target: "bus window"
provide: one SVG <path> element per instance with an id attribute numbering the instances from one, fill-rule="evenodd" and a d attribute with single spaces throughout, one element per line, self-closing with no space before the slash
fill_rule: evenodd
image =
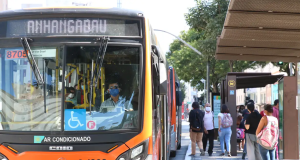
<path id="1" fill-rule="evenodd" d="M 0 75 L 1 79 L 0 88 L 0 101 L 2 105 L 0 109 L 1 117 L 1 123 L 3 130 L 28 131 L 56 131 L 60 130 L 60 125 L 59 121 L 61 113 L 61 99 L 60 94 L 62 86 L 58 80 L 59 74 L 61 72 L 58 66 L 60 59 L 61 52 L 59 47 L 40 47 L 32 48 L 32 53 L 45 83 L 44 85 L 37 85 L 37 80 L 33 73 L 22 47 L 8 48 L 0 48 L 1 57 L 0 62 L 1 70 Z"/>
<path id="2" fill-rule="evenodd" d="M 67 49 L 65 87 L 70 87 L 75 88 L 74 97 L 68 93 L 65 96 L 65 131 L 101 130 L 132 129 L 136 129 L 138 126 L 138 96 L 140 69 L 139 60 L 140 62 L 140 48 L 134 47 L 109 46 L 107 47 L 101 70 L 100 76 L 96 78 L 96 73 L 101 69 L 96 67 L 97 54 L 99 50 L 99 46 L 69 46 Z M 95 79 L 91 80 L 94 74 Z M 73 86 L 78 84 L 78 87 Z"/>

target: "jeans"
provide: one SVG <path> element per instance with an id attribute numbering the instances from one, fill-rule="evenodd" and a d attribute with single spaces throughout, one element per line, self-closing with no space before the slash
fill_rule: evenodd
<path id="1" fill-rule="evenodd" d="M 224 148 L 224 142 L 225 140 L 227 150 L 230 154 L 231 145 L 230 147 L 230 141 L 232 132 L 231 127 L 227 127 L 229 128 L 221 128 L 221 132 L 219 132 L 219 136 L 221 148 L 222 153 L 225 153 Z"/>
<path id="2" fill-rule="evenodd" d="M 259 144 L 257 143 L 257 139 L 255 134 L 251 134 L 247 133 L 246 134 L 247 139 L 246 137 L 247 144 L 246 142 L 247 147 L 247 151 L 248 159 L 251 160 L 262 160 L 259 149 Z"/>
<path id="3" fill-rule="evenodd" d="M 209 146 L 208 153 L 211 154 L 213 153 L 214 137 L 214 129 L 210 130 L 206 130 L 208 131 L 208 134 L 204 134 L 203 138 L 202 139 L 204 152 L 205 150 L 206 152 L 207 140 L 209 140 Z"/>
<path id="4" fill-rule="evenodd" d="M 246 145 L 247 147 L 246 142 L 247 144 L 246 136 L 245 137 L 245 141 L 244 146 L 243 153 L 247 154 L 247 148 Z"/>
<path id="5" fill-rule="evenodd" d="M 277 149 L 270 150 L 266 149 L 260 145 L 259 146 L 259 147 L 262 159 L 265 160 L 275 160 L 275 150 Z"/>

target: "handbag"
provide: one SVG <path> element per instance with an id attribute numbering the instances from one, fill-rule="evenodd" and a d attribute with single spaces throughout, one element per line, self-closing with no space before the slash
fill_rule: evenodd
<path id="1" fill-rule="evenodd" d="M 236 128 L 236 131 L 237 139 L 244 139 L 245 137 L 245 129 L 240 128 Z"/>

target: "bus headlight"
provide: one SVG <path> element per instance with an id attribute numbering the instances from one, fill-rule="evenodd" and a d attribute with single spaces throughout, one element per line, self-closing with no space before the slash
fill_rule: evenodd
<path id="1" fill-rule="evenodd" d="M 139 155 L 143 152 L 144 147 L 145 146 L 141 145 L 140 146 L 133 149 L 131 153 L 131 157 L 132 159 Z"/>
<path id="2" fill-rule="evenodd" d="M 146 156 L 147 158 L 148 152 L 149 138 L 143 142 L 132 149 L 131 148 L 130 156 L 131 160 L 145 160 Z"/>
<path id="3" fill-rule="evenodd" d="M 148 155 L 148 151 L 149 139 L 146 140 L 135 147 L 127 151 L 118 157 L 117 160 L 144 160 L 146 159 Z"/>
<path id="4" fill-rule="evenodd" d="M 128 152 L 127 150 L 126 152 L 121 155 L 116 159 L 118 160 L 128 160 L 129 159 Z"/>
<path id="5" fill-rule="evenodd" d="M 0 160 L 8 160 L 4 155 L 0 153 Z"/>

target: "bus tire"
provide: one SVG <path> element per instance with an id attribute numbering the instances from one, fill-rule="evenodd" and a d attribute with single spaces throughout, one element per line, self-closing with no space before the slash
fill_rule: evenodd
<path id="1" fill-rule="evenodd" d="M 181 143 L 179 143 L 177 147 L 178 150 L 182 149 L 181 148 Z"/>
<path id="2" fill-rule="evenodd" d="M 171 151 L 170 153 L 170 157 L 176 157 L 176 151 Z"/>

